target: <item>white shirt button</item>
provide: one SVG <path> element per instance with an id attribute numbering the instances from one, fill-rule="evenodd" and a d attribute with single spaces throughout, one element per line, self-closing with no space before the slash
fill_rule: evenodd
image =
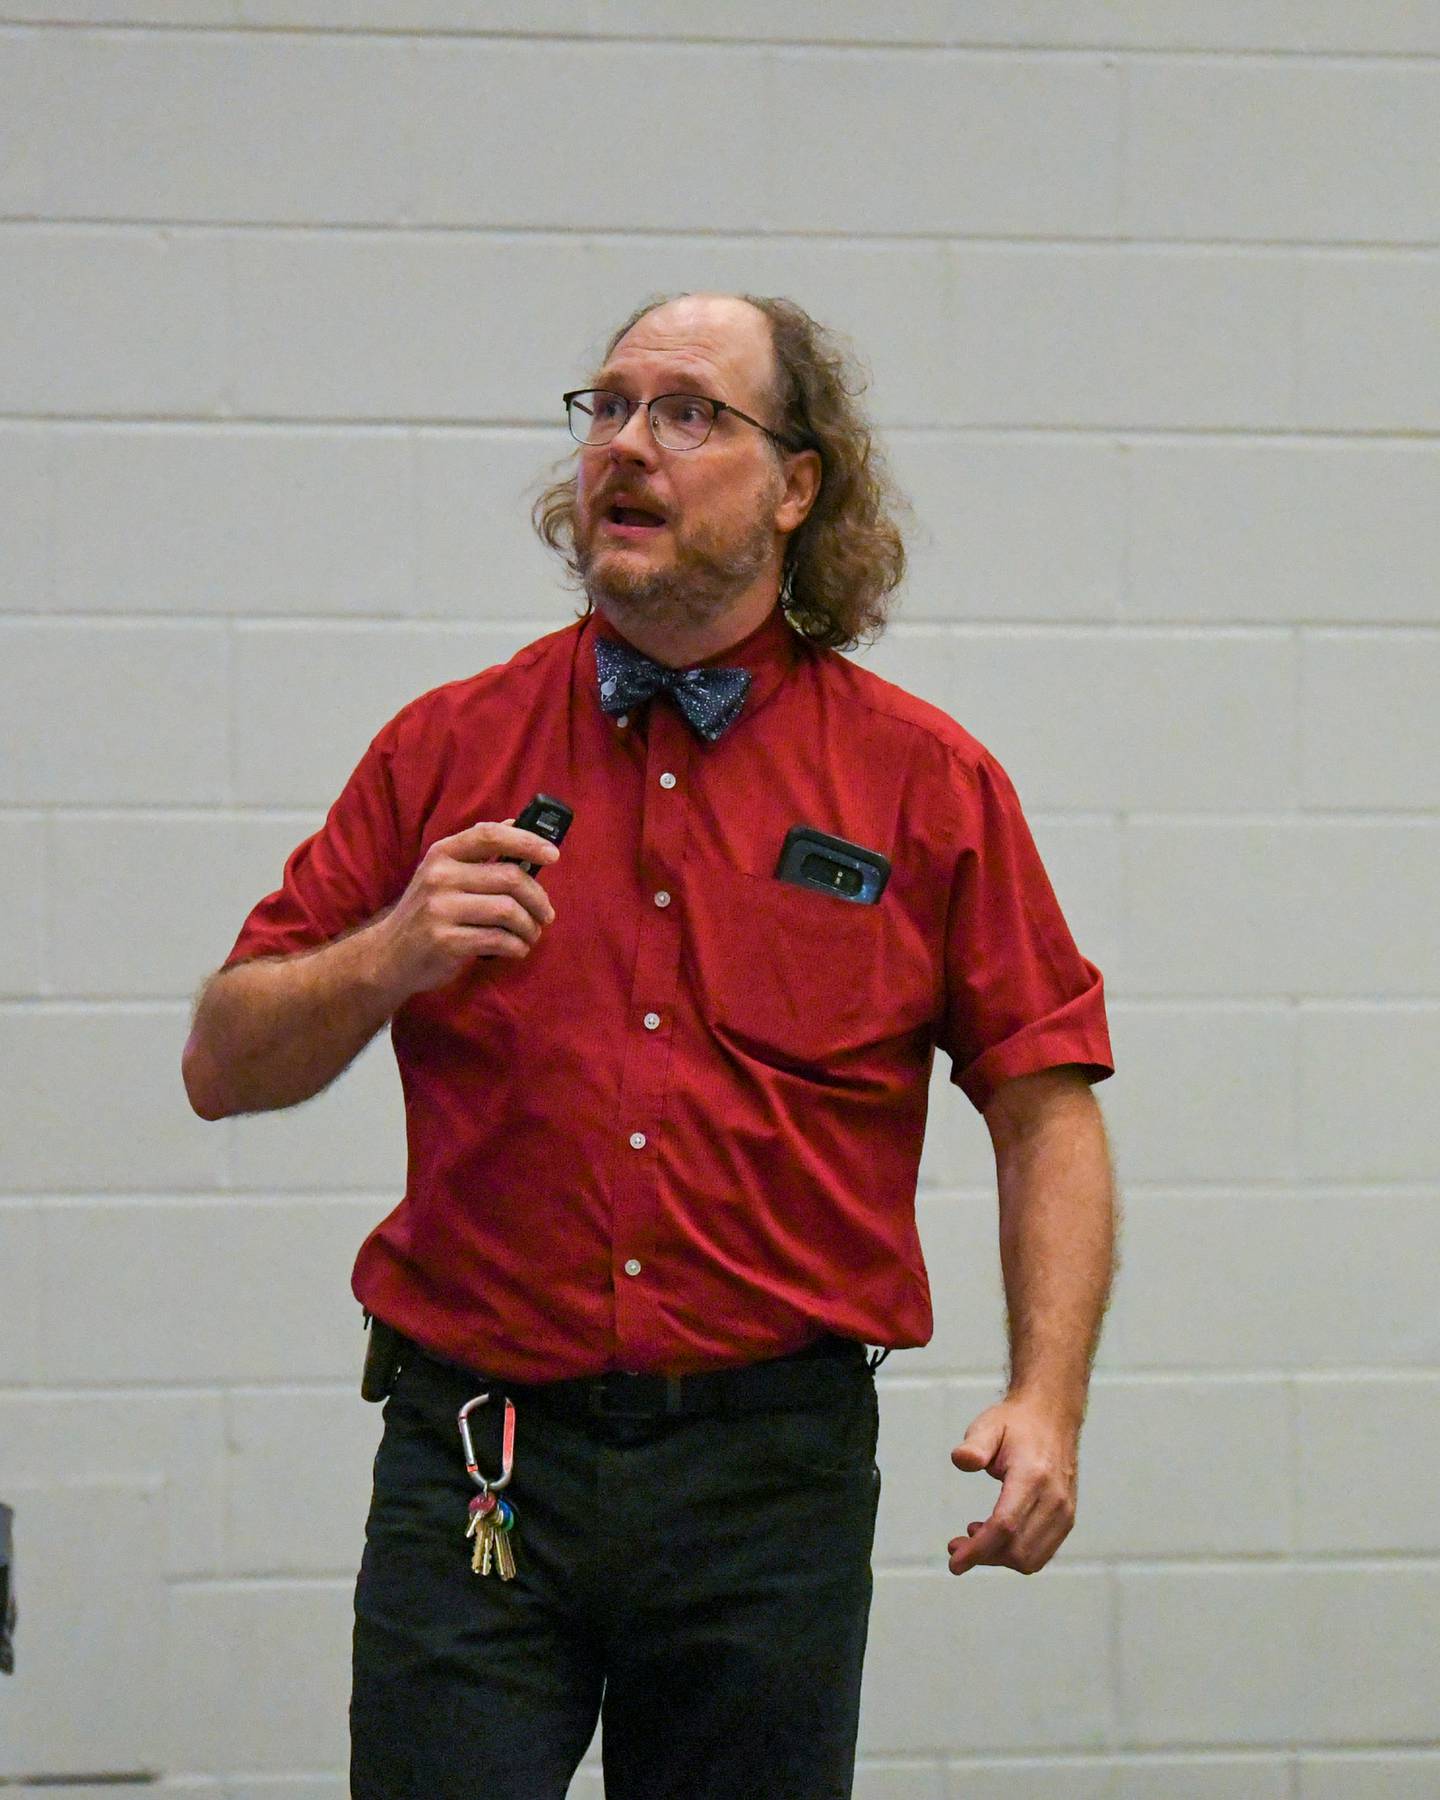
<path id="1" fill-rule="evenodd" d="M 671 789 L 675 788 L 677 777 L 672 773 L 667 771 L 661 774 L 659 778 L 659 782 L 662 788 Z"/>
<path id="2" fill-rule="evenodd" d="M 626 1274 L 633 1277 L 639 1274 L 642 1268 L 642 1264 L 639 1259 L 631 1258 L 624 1265 L 624 1269 Z"/>
<path id="3" fill-rule="evenodd" d="M 631 1147 L 638 1150 L 644 1148 L 647 1141 L 646 1136 L 642 1132 L 636 1131 L 631 1134 L 629 1140 Z"/>
<path id="4" fill-rule="evenodd" d="M 654 1012 L 649 1012 L 644 1017 L 643 1023 L 646 1029 L 652 1031 L 658 1028 L 661 1023 L 660 1015 Z"/>
<path id="5" fill-rule="evenodd" d="M 616 717 L 616 726 L 623 729 L 629 725 L 629 717 L 625 714 L 621 714 Z"/>
<path id="6" fill-rule="evenodd" d="M 663 908 L 668 907 L 671 901 L 671 896 L 667 890 L 660 890 L 654 896 L 654 902 L 657 907 Z"/>

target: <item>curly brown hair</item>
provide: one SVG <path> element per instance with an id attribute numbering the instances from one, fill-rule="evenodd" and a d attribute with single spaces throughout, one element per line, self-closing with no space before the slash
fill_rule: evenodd
<path id="1" fill-rule="evenodd" d="M 815 643 L 844 650 L 875 639 L 883 629 L 905 567 L 905 550 L 897 518 L 910 509 L 894 484 L 872 428 L 857 402 L 866 384 L 853 355 L 837 336 L 788 298 L 738 295 L 768 319 L 776 367 L 776 390 L 772 396 L 779 420 L 779 435 L 796 448 L 816 450 L 821 460 L 821 485 L 809 515 L 786 541 L 779 600 L 794 629 Z M 532 508 L 532 520 L 539 537 L 562 557 L 572 576 L 580 575 L 574 549 L 576 484 L 574 473 L 546 485 Z M 647 300 L 611 335 L 604 354 L 608 358 L 622 338 L 649 312 L 685 294 Z"/>

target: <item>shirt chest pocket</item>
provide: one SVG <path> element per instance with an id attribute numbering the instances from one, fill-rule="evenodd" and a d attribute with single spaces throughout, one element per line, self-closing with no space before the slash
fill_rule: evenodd
<path id="1" fill-rule="evenodd" d="M 689 903 L 693 920 L 688 959 L 698 1010 L 724 1040 L 757 1060 L 819 1068 L 894 1032 L 905 1006 L 894 977 L 898 948 L 893 922 L 885 902 L 863 905 L 776 879 L 716 865 L 697 872 Z"/>

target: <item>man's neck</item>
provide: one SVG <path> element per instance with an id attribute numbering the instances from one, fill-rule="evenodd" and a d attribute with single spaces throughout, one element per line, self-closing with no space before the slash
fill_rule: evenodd
<path id="1" fill-rule="evenodd" d="M 751 635 L 769 616 L 779 596 L 774 592 L 749 593 L 709 621 L 695 621 L 670 617 L 636 616 L 630 609 L 603 598 L 593 601 L 598 611 L 637 651 L 670 668 L 687 668 L 718 655 Z"/>

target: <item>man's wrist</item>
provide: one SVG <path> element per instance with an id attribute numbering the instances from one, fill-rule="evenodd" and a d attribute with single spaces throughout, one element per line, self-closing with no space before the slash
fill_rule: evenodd
<path id="1" fill-rule="evenodd" d="M 1006 1392 L 1005 1399 L 1049 1415 L 1061 1426 L 1078 1434 L 1085 1416 L 1087 1401 L 1086 1391 L 1082 1389 L 1077 1393 L 1072 1385 L 1031 1381 L 1012 1383 Z"/>
<path id="2" fill-rule="evenodd" d="M 354 935 L 350 941 L 354 958 L 353 977 L 367 1000 L 388 1020 L 410 995 L 412 990 L 399 975 L 395 965 L 392 942 L 385 925 L 392 908 L 388 908 Z"/>

